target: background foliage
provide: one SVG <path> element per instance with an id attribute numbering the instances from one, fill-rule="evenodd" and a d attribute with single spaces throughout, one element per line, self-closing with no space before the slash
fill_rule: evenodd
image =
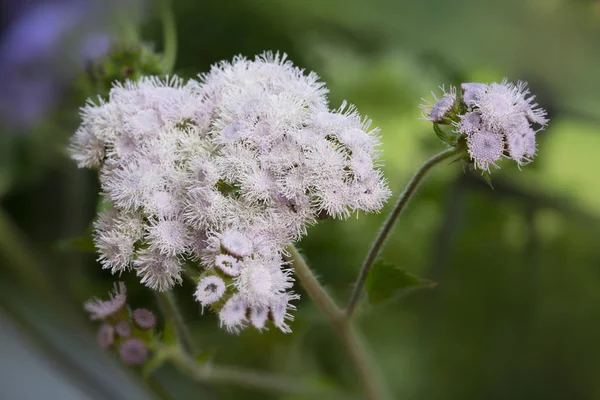
<path id="1" fill-rule="evenodd" d="M 173 2 L 178 34 L 177 72 L 187 77 L 207 70 L 212 63 L 241 54 L 251 57 L 267 49 L 285 51 L 296 64 L 318 73 L 329 86 L 332 106 L 347 98 L 382 128 L 386 175 L 396 196 L 416 167 L 428 156 L 442 149 L 429 124 L 419 119 L 418 100 L 442 83 L 456 85 L 466 81 L 528 80 L 540 104 L 550 112 L 550 128 L 539 135 L 539 157 L 521 171 L 507 163 L 493 174 L 494 191 L 456 166 L 436 168 L 402 218 L 384 252 L 385 260 L 439 285 L 396 300 L 362 304 L 359 324 L 390 388 L 398 399 L 600 399 L 600 289 L 600 210 L 599 159 L 600 86 L 598 40 L 600 32 L 600 3 L 591 0 L 423 1 L 242 1 L 202 2 L 189 0 Z M 87 321 L 81 305 L 86 298 L 106 294 L 115 277 L 100 269 L 91 253 L 67 251 L 69 239 L 86 234 L 96 209 L 98 182 L 92 171 L 78 170 L 65 154 L 66 142 L 78 124 L 77 108 L 93 90 L 102 90 L 79 65 L 65 38 L 61 66 L 76 71 L 48 105 L 46 112 L 34 120 L 15 121 L 4 106 L 0 140 L 0 201 L 6 221 L 0 224 L 0 392 L 2 398 L 101 398 L 212 398 L 233 399 L 274 398 L 267 394 L 230 387 L 202 387 L 187 380 L 165 365 L 148 384 L 140 380 L 138 371 L 124 370 L 112 356 L 95 349 L 93 323 Z M 353 388 L 357 383 L 329 327 L 305 295 L 299 303 L 291 336 L 274 330 L 261 335 L 248 329 L 237 337 L 219 329 L 215 315 L 203 314 L 192 300 L 192 286 L 179 288 L 179 300 L 199 345 L 221 363 L 296 374 Z M 346 301 L 361 261 L 391 204 L 381 214 L 321 223 L 299 244 L 321 280 L 339 301 Z M 99 27 L 123 42 L 141 39 L 162 49 L 160 11 L 153 3 L 142 3 L 142 18 L 125 18 L 119 10 Z M 129 284 L 131 304 L 156 308 L 151 294 L 130 274 L 120 277 Z M 19 70 L 25 97 L 35 70 Z M 5 19 L 3 41 L 7 40 L 17 14 Z M 33 67 L 48 70 L 51 60 L 41 59 Z M 79 25 L 70 26 L 69 35 L 81 33 Z M 13 59 L 2 56 L 3 71 Z M 5 90 L 2 104 L 14 101 Z"/>

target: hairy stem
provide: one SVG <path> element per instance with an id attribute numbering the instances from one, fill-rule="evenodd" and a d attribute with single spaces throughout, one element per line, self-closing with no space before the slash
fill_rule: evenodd
<path id="1" fill-rule="evenodd" d="M 169 292 L 155 292 L 161 309 L 164 316 L 174 324 L 178 341 L 189 355 L 193 356 L 197 356 L 197 351 L 191 335 L 187 327 L 179 310 L 172 292 L 168 291 Z"/>
<path id="2" fill-rule="evenodd" d="M 289 258 L 293 263 L 295 274 L 311 299 L 321 310 L 327 318 L 333 327 L 351 362 L 360 380 L 365 392 L 366 397 L 370 400 L 379 400 L 387 398 L 386 392 L 375 370 L 368 353 L 363 343 L 360 339 L 351 321 L 345 317 L 344 313 L 336 304 L 319 282 L 295 247 L 290 245 L 287 250 L 290 254 Z"/>
<path id="3" fill-rule="evenodd" d="M 185 354 L 179 349 L 167 350 L 166 359 L 170 360 L 178 369 L 198 382 L 214 384 L 232 384 L 247 388 L 274 392 L 279 394 L 305 396 L 308 398 L 320 398 L 324 399 L 339 398 L 349 398 L 329 389 L 321 389 L 317 388 L 309 382 L 301 381 L 282 376 L 259 371 L 246 370 L 234 367 L 219 366 L 208 363 L 199 364 L 192 358 Z"/>
<path id="4" fill-rule="evenodd" d="M 171 1 L 167 0 L 162 0 L 160 3 L 160 10 L 163 28 L 163 60 L 165 73 L 170 74 L 172 73 L 176 62 L 177 54 L 177 33 L 175 19 L 173 14 Z"/>
<path id="5" fill-rule="evenodd" d="M 440 153 L 427 160 L 415 173 L 404 190 L 400 195 L 395 206 L 382 226 L 367 255 L 363 263 L 345 312 L 346 318 L 351 319 L 356 309 L 364 289 L 366 279 L 385 242 L 390 234 L 394 225 L 417 188 L 430 169 L 437 164 L 462 151 L 462 149 L 451 148 Z"/>

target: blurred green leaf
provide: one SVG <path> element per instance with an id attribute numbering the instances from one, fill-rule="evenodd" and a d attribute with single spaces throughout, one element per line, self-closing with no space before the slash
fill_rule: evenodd
<path id="1" fill-rule="evenodd" d="M 399 268 L 393 264 L 379 259 L 374 265 L 366 281 L 366 289 L 369 300 L 372 304 L 377 304 L 396 297 L 406 295 L 418 289 L 427 288 L 432 288 L 438 284 L 430 280 L 420 278 L 405 271 Z"/>
<path id="2" fill-rule="evenodd" d="M 153 373 L 157 369 L 164 363 L 167 358 L 168 353 L 169 349 L 167 348 L 161 348 L 154 353 L 150 360 L 145 363 L 142 370 L 142 375 L 144 379 L 148 379 Z"/>
<path id="3" fill-rule="evenodd" d="M 96 249 L 93 241 L 91 235 L 86 235 L 67 239 L 59 241 L 55 246 L 57 250 L 62 251 L 75 251 L 95 253 Z"/>

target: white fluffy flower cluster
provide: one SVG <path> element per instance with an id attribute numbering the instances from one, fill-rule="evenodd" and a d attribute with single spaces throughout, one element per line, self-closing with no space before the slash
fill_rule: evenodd
<path id="1" fill-rule="evenodd" d="M 520 166 L 531 162 L 536 153 L 536 133 L 547 125 L 546 111 L 538 107 L 524 82 L 519 82 L 515 85 L 504 80 L 500 83 L 485 84 L 481 83 L 465 83 L 461 85 L 462 97 L 457 97 L 454 87 L 447 93 L 426 110 L 426 118 L 436 123 L 453 123 L 456 133 L 465 137 L 469 155 L 475 167 L 488 172 L 490 165 L 497 166 L 496 162 L 503 157 L 512 159 Z M 536 130 L 531 125 L 536 124 L 540 128 Z"/>
<path id="2" fill-rule="evenodd" d="M 298 297 L 290 291 L 293 281 L 290 270 L 283 261 L 285 247 L 305 234 L 307 226 L 322 218 L 345 218 L 355 211 L 378 211 L 390 194 L 377 164 L 379 139 L 377 131 L 350 106 L 343 105 L 337 110 L 328 110 L 325 87 L 314 73 L 305 74 L 279 54 L 266 53 L 251 61 L 240 57 L 218 64 L 197 80 L 144 78 L 138 82 L 114 86 L 107 101 L 87 104 L 82 111 L 83 122 L 72 140 L 71 152 L 80 167 L 98 167 L 104 197 L 114 206 L 101 214 L 95 225 L 95 241 L 102 266 L 117 274 L 133 268 L 143 283 L 156 290 L 167 290 L 181 281 L 182 263 L 199 261 L 204 269 L 195 295 L 200 304 L 218 311 L 222 326 L 235 331 L 249 324 L 261 330 L 268 319 L 284 331 L 288 331 L 289 301 Z"/>

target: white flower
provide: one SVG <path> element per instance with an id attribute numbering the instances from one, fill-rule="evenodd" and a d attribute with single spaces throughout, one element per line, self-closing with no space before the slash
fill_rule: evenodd
<path id="1" fill-rule="evenodd" d="M 265 324 L 268 319 L 269 315 L 269 308 L 264 306 L 254 306 L 250 308 L 250 315 L 249 319 L 252 326 L 259 330 L 265 329 Z"/>
<path id="2" fill-rule="evenodd" d="M 227 275 L 232 277 L 240 275 L 240 267 L 237 258 L 227 254 L 218 254 L 215 259 L 215 266 L 222 272 Z"/>
<path id="3" fill-rule="evenodd" d="M 146 250 L 139 251 L 137 259 L 133 262 L 137 275 L 141 278 L 141 282 L 152 289 L 163 292 L 169 290 L 176 284 L 181 284 L 182 280 L 181 275 L 181 266 L 179 262 L 176 258 L 164 255 L 156 251 Z"/>
<path id="4" fill-rule="evenodd" d="M 105 154 L 105 144 L 90 130 L 89 126 L 82 125 L 75 133 L 71 141 L 71 145 L 69 149 L 73 159 L 76 161 L 79 168 L 91 168 L 100 166 Z"/>
<path id="5" fill-rule="evenodd" d="M 282 262 L 281 256 L 286 246 L 305 235 L 307 227 L 323 217 L 347 218 L 356 211 L 378 211 L 391 194 L 379 168 L 379 131 L 370 127 L 371 121 L 361 116 L 354 107 L 345 102 L 337 109 L 328 109 L 327 90 L 316 74 L 304 72 L 278 53 L 265 53 L 251 60 L 240 57 L 213 66 L 209 73 L 188 81 L 175 77 L 164 79 L 145 77 L 137 81 L 114 85 L 107 101 L 90 102 L 81 110 L 82 124 L 72 139 L 71 154 L 80 167 L 98 167 L 103 195 L 115 208 L 115 215 L 106 214 L 95 226 L 95 237 L 102 265 L 117 274 L 132 265 L 143 283 L 156 290 L 167 290 L 180 281 L 181 263 L 198 262 L 211 274 L 214 288 L 205 277 L 201 292 L 196 293 L 197 300 L 219 312 L 222 325 L 233 331 L 245 327 L 248 314 L 252 325 L 261 330 L 276 308 L 276 326 L 284 330 L 289 301 L 297 296 L 290 292 L 293 281 L 291 273 Z M 223 307 L 215 298 L 230 298 Z"/>
<path id="6" fill-rule="evenodd" d="M 237 332 L 244 327 L 246 322 L 247 304 L 239 295 L 234 295 L 226 302 L 219 312 L 220 325 L 223 326 L 230 332 Z"/>
<path id="7" fill-rule="evenodd" d="M 220 300 L 224 294 L 226 290 L 225 282 L 218 276 L 214 275 L 210 275 L 201 279 L 198 283 L 195 293 L 195 299 L 203 306 L 208 306 Z"/>
<path id="8" fill-rule="evenodd" d="M 293 286 L 293 281 L 290 270 L 282 268 L 280 259 L 275 258 L 257 257 L 256 258 L 245 260 L 240 267 L 239 276 L 234 280 L 234 284 L 240 295 L 246 302 L 250 306 L 267 306 Z"/>
<path id="9" fill-rule="evenodd" d="M 270 308 L 270 316 L 275 326 L 285 333 L 291 332 L 290 328 L 286 321 L 292 321 L 294 316 L 288 312 L 296 309 L 296 307 L 289 303 L 289 301 L 297 298 L 297 296 L 284 294 L 278 297 L 271 303 Z"/>
<path id="10" fill-rule="evenodd" d="M 233 231 L 227 231 L 221 235 L 220 239 L 220 243 L 223 250 L 228 253 L 236 257 L 244 257 L 250 255 L 252 252 L 252 243 L 246 236 L 239 232 Z"/>
<path id="11" fill-rule="evenodd" d="M 189 234 L 188 229 L 184 222 L 176 219 L 170 220 L 162 220 L 150 221 L 150 224 L 147 228 L 148 231 L 147 238 L 150 250 L 155 250 L 162 254 L 172 257 L 183 253 L 187 251 L 189 240 L 188 236 Z"/>

